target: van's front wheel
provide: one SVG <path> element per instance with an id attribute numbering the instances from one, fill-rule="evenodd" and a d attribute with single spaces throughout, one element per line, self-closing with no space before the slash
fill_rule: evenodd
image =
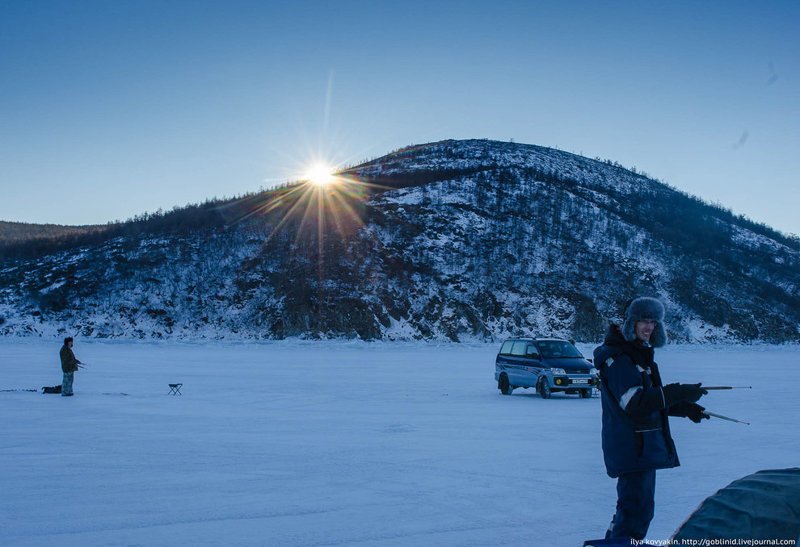
<path id="1" fill-rule="evenodd" d="M 580 397 L 583 398 L 591 398 L 593 393 L 593 389 L 591 388 L 587 388 L 589 389 L 582 389 L 580 392 Z"/>
<path id="2" fill-rule="evenodd" d="M 546 379 L 545 378 L 541 378 L 538 384 L 538 388 L 537 389 L 540 395 L 544 399 L 549 399 L 551 396 L 551 391 Z"/>
<path id="3" fill-rule="evenodd" d="M 498 381 L 498 388 L 503 395 L 510 395 L 512 392 L 509 381 L 508 376 L 502 373 Z"/>

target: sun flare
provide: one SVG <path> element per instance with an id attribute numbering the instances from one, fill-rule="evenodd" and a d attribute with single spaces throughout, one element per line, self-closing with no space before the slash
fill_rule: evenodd
<path id="1" fill-rule="evenodd" d="M 318 186 L 324 186 L 329 184 L 337 178 L 334 175 L 335 169 L 329 165 L 318 163 L 311 166 L 306 172 L 304 176 L 304 179 Z"/>
<path id="2" fill-rule="evenodd" d="M 347 237 L 363 226 L 364 204 L 372 193 L 388 190 L 393 188 L 363 179 L 351 169 L 345 167 L 346 161 L 331 162 L 311 156 L 304 163 L 298 162 L 293 170 L 294 178 L 287 183 L 253 196 L 248 196 L 235 203 L 235 222 L 242 222 L 252 217 L 263 217 L 265 224 L 269 229 L 265 239 L 265 244 L 280 233 L 293 232 L 296 242 L 310 238 L 317 240 L 320 265 L 324 259 L 323 243 L 336 235 Z"/>

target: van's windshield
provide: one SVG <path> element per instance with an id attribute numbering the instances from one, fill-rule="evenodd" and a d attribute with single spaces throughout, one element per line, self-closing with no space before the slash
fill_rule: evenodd
<path id="1" fill-rule="evenodd" d="M 577 349 L 574 345 L 566 341 L 550 340 L 544 341 L 536 341 L 543 359 L 562 358 L 583 358 L 582 354 Z"/>

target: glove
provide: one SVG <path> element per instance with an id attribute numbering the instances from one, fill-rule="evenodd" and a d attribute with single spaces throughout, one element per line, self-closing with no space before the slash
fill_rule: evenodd
<path id="1" fill-rule="evenodd" d="M 663 387 L 663 392 L 667 408 L 682 402 L 689 402 L 694 403 L 699 400 L 702 396 L 708 394 L 707 390 L 701 388 L 701 384 L 684 384 L 674 383 Z"/>
<path id="2" fill-rule="evenodd" d="M 696 423 L 700 423 L 704 419 L 710 419 L 710 415 L 704 414 L 705 408 L 699 404 L 693 403 L 686 403 L 686 415 L 692 422 Z"/>

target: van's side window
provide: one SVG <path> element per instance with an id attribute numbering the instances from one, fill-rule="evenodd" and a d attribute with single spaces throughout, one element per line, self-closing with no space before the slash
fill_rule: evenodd
<path id="1" fill-rule="evenodd" d="M 526 355 L 536 354 L 540 353 L 539 352 L 537 348 L 536 345 L 532 344 L 528 344 L 526 350 Z"/>
<path id="2" fill-rule="evenodd" d="M 511 353 L 511 348 L 513 344 L 513 340 L 508 340 L 503 343 L 502 348 L 501 346 L 500 354 L 507 355 Z"/>
<path id="3" fill-rule="evenodd" d="M 511 354 L 515 356 L 525 356 L 525 350 L 527 343 L 526 341 L 514 341 L 511 351 Z"/>

